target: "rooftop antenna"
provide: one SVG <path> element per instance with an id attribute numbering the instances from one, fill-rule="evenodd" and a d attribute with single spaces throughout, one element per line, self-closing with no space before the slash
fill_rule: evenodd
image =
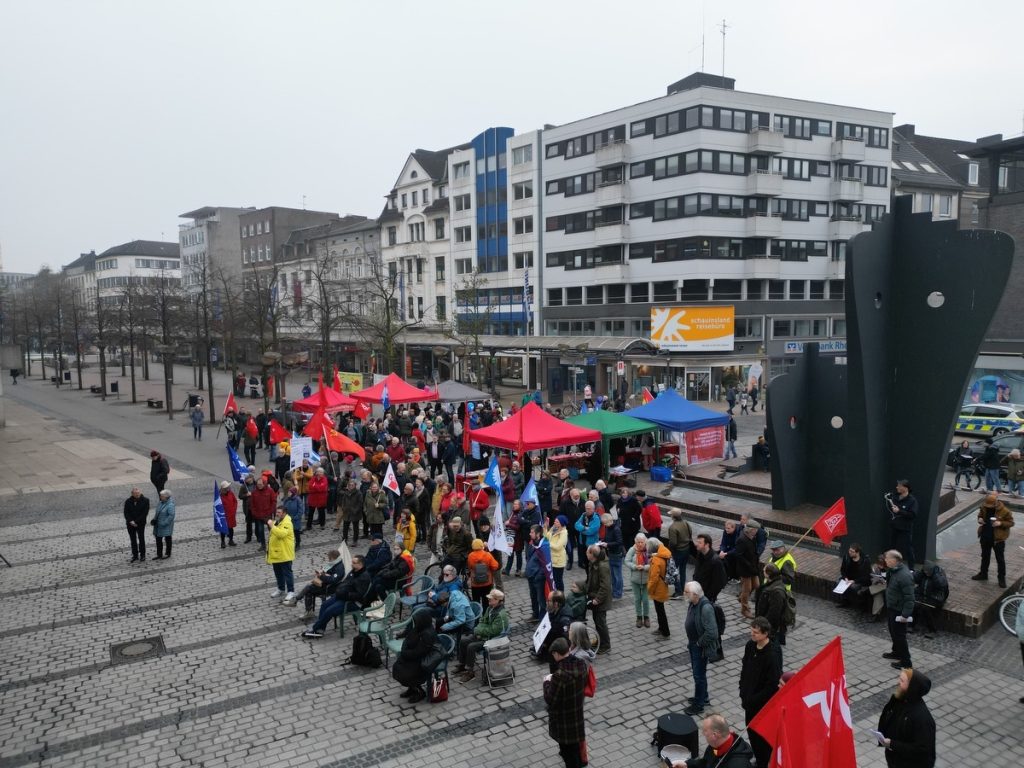
<path id="1" fill-rule="evenodd" d="M 306 195 L 302 194 L 302 209 L 306 211 Z"/>
<path id="2" fill-rule="evenodd" d="M 725 61 L 726 45 L 725 47 L 726 30 L 730 27 L 726 24 L 726 20 L 723 18 L 720 27 L 722 38 L 722 86 L 724 89 L 726 85 L 725 80 Z"/>

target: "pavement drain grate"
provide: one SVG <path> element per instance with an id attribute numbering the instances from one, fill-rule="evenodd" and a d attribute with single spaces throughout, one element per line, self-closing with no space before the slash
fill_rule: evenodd
<path id="1" fill-rule="evenodd" d="M 130 663 L 152 658 L 163 655 L 166 651 L 162 636 L 158 636 L 110 645 L 111 663 L 116 664 Z"/>

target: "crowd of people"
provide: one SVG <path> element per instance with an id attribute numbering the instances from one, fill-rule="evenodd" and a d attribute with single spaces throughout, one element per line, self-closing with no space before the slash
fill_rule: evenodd
<path id="1" fill-rule="evenodd" d="M 637 629 L 652 630 L 654 641 L 671 641 L 673 625 L 683 630 L 694 686 L 685 713 L 700 717 L 709 753 L 688 765 L 733 765 L 721 755 L 767 767 L 771 747 L 753 731 L 743 740 L 718 714 L 710 714 L 709 666 L 722 660 L 723 612 L 719 602 L 729 582 L 736 582 L 735 599 L 751 633 L 741 661 L 739 701 L 748 724 L 782 684 L 784 647 L 796 617 L 797 556 L 757 521 L 746 516 L 726 522 L 719 537 L 694 531 L 681 509 L 672 510 L 667 525 L 660 507 L 640 489 L 578 482 L 567 469 L 553 475 L 532 465 L 530 456 L 499 455 L 500 493 L 509 549 L 491 535 L 496 500 L 475 471 L 487 462 L 486 445 L 463 451 L 462 431 L 467 414 L 446 406 L 400 407 L 367 424 L 343 415 L 336 424 L 339 431 L 366 448 L 366 460 L 329 451 L 292 467 L 291 458 L 269 442 L 265 414 L 230 413 L 225 420 L 230 441 L 243 444 L 249 467 L 241 482 L 219 484 L 227 530 L 219 535 L 221 548 L 237 546 L 233 529 L 245 521 L 245 543 L 254 543 L 272 567 L 276 588 L 271 595 L 287 607 L 301 605 L 305 639 L 323 638 L 331 620 L 346 621 L 346 614 L 367 610 L 392 591 L 403 595 L 426 560 L 441 563 L 440 577 L 413 613 L 391 672 L 411 704 L 424 699 L 431 672 L 422 662 L 436 646 L 439 633 L 455 639 L 456 673 L 464 684 L 477 679 L 479 658 L 487 642 L 507 636 L 517 610 L 526 624 L 545 622 L 550 629 L 529 656 L 551 666 L 543 684 L 551 734 L 566 765 L 584 765 L 587 754 L 583 708 L 596 657 L 613 652 L 607 612 L 629 591 Z M 848 546 L 840 566 L 836 598 L 841 605 L 887 617 L 893 647 L 885 655 L 900 672 L 897 690 L 879 722 L 888 754 L 934 751 L 934 725 L 922 701 L 930 686 L 927 676 L 912 666 L 906 634 L 915 624 L 935 632 L 934 616 L 948 597 L 948 581 L 934 562 L 915 571 L 912 525 L 917 506 L 907 482 L 900 481 L 891 500 L 894 547 L 872 560 L 857 543 Z M 1004 546 L 1014 519 L 994 493 L 986 497 L 978 516 L 982 561 L 977 580 L 987 579 L 991 554 L 995 554 L 999 584 L 1005 586 Z M 152 523 L 158 560 L 171 557 L 174 513 L 167 460 L 154 450 L 151 478 L 159 497 Z M 292 565 L 306 533 L 328 530 L 346 546 L 325 549 L 324 563 L 297 588 Z M 149 500 L 135 487 L 123 507 L 134 560 L 144 560 Z M 483 427 L 504 415 L 497 403 L 482 403 L 468 414 L 469 423 Z M 529 602 L 510 606 L 503 580 L 524 578 Z M 267 469 L 256 470 L 256 449 L 268 448 Z M 385 490 L 384 481 L 393 474 L 400 492 Z M 367 550 L 346 557 L 342 550 L 362 544 Z M 523 497 L 531 477 L 537 497 Z M 685 609 L 672 616 L 674 600 Z"/>

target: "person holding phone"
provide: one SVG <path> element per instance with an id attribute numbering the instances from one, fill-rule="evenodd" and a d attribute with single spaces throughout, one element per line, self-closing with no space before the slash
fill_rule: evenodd
<path id="1" fill-rule="evenodd" d="M 978 512 L 978 528 L 977 533 L 981 549 L 981 564 L 979 572 L 970 578 L 976 581 L 987 581 L 991 556 L 994 551 L 997 567 L 998 586 L 1003 589 L 1007 588 L 1006 578 L 1005 545 L 1009 535 L 1009 530 L 1014 524 L 1014 517 L 1007 507 L 1000 501 L 996 493 L 988 493 Z"/>

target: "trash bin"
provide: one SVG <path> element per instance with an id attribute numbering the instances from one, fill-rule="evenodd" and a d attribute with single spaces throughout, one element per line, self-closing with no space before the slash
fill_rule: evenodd
<path id="1" fill-rule="evenodd" d="M 110 382 L 110 390 L 111 394 L 117 394 L 119 391 L 119 382 Z"/>
<path id="2" fill-rule="evenodd" d="M 63 373 L 63 377 L 65 382 L 70 382 L 71 380 L 71 371 L 64 371 Z"/>

